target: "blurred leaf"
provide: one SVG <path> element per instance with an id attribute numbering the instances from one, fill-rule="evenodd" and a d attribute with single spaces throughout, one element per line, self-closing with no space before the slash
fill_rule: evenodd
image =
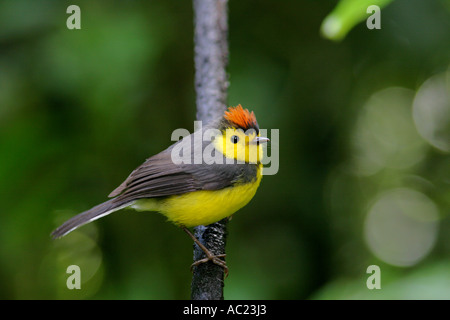
<path id="1" fill-rule="evenodd" d="M 368 6 L 376 5 L 382 8 L 394 0 L 341 0 L 335 8 L 323 21 L 321 27 L 321 32 L 323 36 L 331 40 L 338 41 L 342 40 L 353 27 L 357 24 L 370 16 L 367 11 Z"/>

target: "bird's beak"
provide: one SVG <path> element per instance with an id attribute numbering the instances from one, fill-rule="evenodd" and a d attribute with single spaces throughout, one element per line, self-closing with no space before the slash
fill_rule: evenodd
<path id="1" fill-rule="evenodd" d="M 270 141 L 270 139 L 266 137 L 262 137 L 256 136 L 252 141 L 253 144 L 257 144 L 258 145 L 262 143 L 266 143 L 266 142 Z"/>

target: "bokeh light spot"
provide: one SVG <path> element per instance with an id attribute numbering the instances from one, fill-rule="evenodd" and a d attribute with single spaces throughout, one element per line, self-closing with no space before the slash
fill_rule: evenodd
<path id="1" fill-rule="evenodd" d="M 439 74 L 432 77 L 423 84 L 418 91 L 414 100 L 413 107 L 413 116 L 415 124 L 419 133 L 429 144 L 442 151 L 450 152 L 450 85 L 449 81 L 450 75 L 450 71 L 446 74 Z"/>
<path id="2" fill-rule="evenodd" d="M 383 168 L 402 169 L 409 168 L 423 159 L 426 144 L 420 137 L 415 127 L 412 119 L 411 110 L 412 103 L 414 96 L 414 91 L 408 89 L 396 87 L 390 87 L 372 95 L 366 103 L 360 113 L 356 126 L 355 132 L 352 143 L 354 151 L 353 155 L 354 159 L 354 169 L 358 175 L 369 175 L 374 174 Z"/>
<path id="3" fill-rule="evenodd" d="M 436 240 L 438 231 L 439 215 L 437 207 L 432 200 L 422 193 L 411 189 L 403 188 L 400 188 L 387 191 L 380 196 L 370 208 L 366 217 L 364 233 L 367 244 L 373 253 L 380 259 L 390 264 L 397 266 L 411 266 L 417 263 L 425 257 L 433 247 Z"/>

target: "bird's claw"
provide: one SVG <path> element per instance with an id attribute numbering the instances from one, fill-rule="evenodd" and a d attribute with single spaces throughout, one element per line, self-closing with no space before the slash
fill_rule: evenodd
<path id="1" fill-rule="evenodd" d="M 213 255 L 211 254 L 206 257 L 202 259 L 195 261 L 191 266 L 191 272 L 193 272 L 193 268 L 203 263 L 210 261 L 215 264 L 223 268 L 224 272 L 225 278 L 228 276 L 229 270 L 225 261 L 219 258 L 225 258 L 226 254 Z"/>

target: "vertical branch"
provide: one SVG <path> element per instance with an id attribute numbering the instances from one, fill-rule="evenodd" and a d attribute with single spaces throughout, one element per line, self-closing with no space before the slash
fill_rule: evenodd
<path id="1" fill-rule="evenodd" d="M 226 108 L 228 82 L 226 68 L 228 61 L 228 47 L 227 0 L 193 0 L 195 30 L 194 34 L 195 58 L 195 85 L 197 97 L 197 119 L 207 123 L 222 116 Z M 196 300 L 223 300 L 224 272 L 223 268 L 212 263 L 204 263 L 194 267 L 191 288 L 191 299 Z M 195 228 L 195 237 L 215 255 L 225 253 L 226 235 L 226 225 L 227 219 L 222 220 L 207 226 L 199 226 Z M 194 243 L 194 262 L 205 257 L 204 252 Z"/>
<path id="2" fill-rule="evenodd" d="M 197 98 L 197 120 L 208 122 L 222 116 L 226 109 L 228 82 L 226 70 L 228 62 L 228 45 L 227 0 L 193 0 L 194 8 L 194 19 L 195 29 L 194 33 L 195 73 L 195 83 Z"/>

